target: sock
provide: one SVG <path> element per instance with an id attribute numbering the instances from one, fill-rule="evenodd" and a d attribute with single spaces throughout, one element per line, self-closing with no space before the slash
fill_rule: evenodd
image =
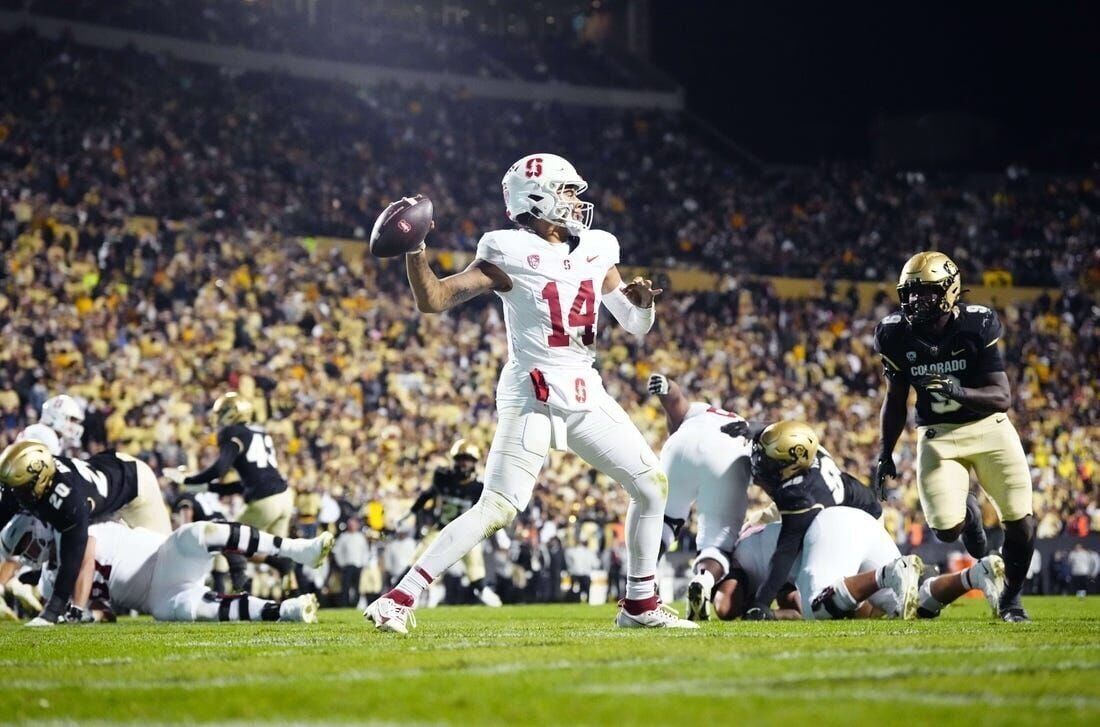
<path id="1" fill-rule="evenodd" d="M 471 582 L 471 588 L 475 594 L 480 593 L 485 585 L 485 578 L 481 578 Z"/>
<path id="2" fill-rule="evenodd" d="M 240 523 L 222 523 L 206 522 L 198 529 L 200 540 L 209 552 L 218 552 L 227 551 L 241 554 L 247 557 L 255 555 L 275 556 L 279 555 L 284 539 Z"/>
<path id="3" fill-rule="evenodd" d="M 880 589 L 885 588 L 885 574 L 890 565 L 888 564 L 883 566 L 875 570 L 875 585 Z"/>
<path id="4" fill-rule="evenodd" d="M 1011 605 L 1017 600 L 1025 584 L 1027 571 L 1030 565 L 1034 549 L 1035 522 L 1033 516 L 1029 515 L 1021 520 L 1006 524 L 1004 531 L 1004 544 L 1002 548 L 1002 555 L 1005 565 L 1005 587 L 1001 602 L 1002 604 Z"/>
<path id="5" fill-rule="evenodd" d="M 971 579 L 972 571 L 975 566 L 972 566 L 959 573 L 961 584 L 966 591 L 970 591 L 974 586 Z"/>
<path id="6" fill-rule="evenodd" d="M 416 598 L 430 585 L 434 578 L 420 567 L 416 565 L 405 574 L 396 587 L 384 595 L 404 606 L 411 607 L 414 603 Z"/>
<path id="7" fill-rule="evenodd" d="M 196 621 L 250 621 L 257 620 L 270 621 L 277 620 L 279 616 L 279 603 L 257 598 L 244 594 L 225 596 L 210 592 L 205 594 L 195 613 Z"/>
<path id="8" fill-rule="evenodd" d="M 836 583 L 826 588 L 812 600 L 811 608 L 816 618 L 820 619 L 837 618 L 835 619 L 849 618 L 859 605 L 850 592 L 843 578 Z"/>
<path id="9" fill-rule="evenodd" d="M 919 607 L 928 612 L 930 617 L 939 614 L 945 606 L 933 597 L 931 591 L 931 584 L 933 579 L 930 578 L 921 585 L 918 592 Z"/>
<path id="10" fill-rule="evenodd" d="M 652 598 L 656 598 L 655 581 L 655 576 L 638 577 L 628 576 L 625 599 L 629 601 L 635 601 L 646 600 Z"/>

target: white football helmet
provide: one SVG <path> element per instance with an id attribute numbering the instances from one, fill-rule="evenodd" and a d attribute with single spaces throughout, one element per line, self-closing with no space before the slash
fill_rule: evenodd
<path id="1" fill-rule="evenodd" d="M 516 221 L 519 215 L 529 213 L 534 217 L 566 228 L 574 235 L 590 228 L 595 205 L 576 198 L 587 189 L 588 184 L 568 161 L 557 155 L 545 153 L 537 153 L 523 157 L 510 167 L 502 179 L 502 190 L 509 219 Z"/>
<path id="2" fill-rule="evenodd" d="M 41 423 L 37 423 L 28 426 L 21 431 L 17 436 L 15 441 L 33 440 L 44 444 L 53 456 L 62 456 L 61 443 L 57 433 L 49 427 Z"/>
<path id="3" fill-rule="evenodd" d="M 0 532 L 0 558 L 5 559 L 21 558 L 26 565 L 44 565 L 49 561 L 51 545 L 53 544 L 53 531 L 34 517 L 23 512 L 14 516 Z"/>
<path id="4" fill-rule="evenodd" d="M 62 394 L 44 401 L 40 422 L 55 431 L 61 439 L 62 445 L 66 448 L 80 448 L 84 427 L 84 412 L 74 399 L 70 396 Z"/>

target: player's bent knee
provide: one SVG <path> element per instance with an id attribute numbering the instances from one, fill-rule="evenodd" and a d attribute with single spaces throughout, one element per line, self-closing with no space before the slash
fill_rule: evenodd
<path id="1" fill-rule="evenodd" d="M 955 542 L 960 536 L 964 526 L 964 522 L 948 529 L 935 529 L 933 530 L 939 540 L 946 543 Z"/>
<path id="2" fill-rule="evenodd" d="M 480 511 L 486 530 L 486 537 L 510 524 L 518 514 L 519 509 L 507 496 L 490 489 L 485 489 L 477 503 L 471 508 Z"/>
<path id="3" fill-rule="evenodd" d="M 668 492 L 668 478 L 660 468 L 652 468 L 633 477 L 628 491 L 632 498 L 647 511 L 658 510 L 663 514 Z"/>

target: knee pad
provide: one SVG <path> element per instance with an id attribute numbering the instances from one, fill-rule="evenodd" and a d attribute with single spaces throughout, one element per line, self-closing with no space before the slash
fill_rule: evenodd
<path id="1" fill-rule="evenodd" d="M 721 565 L 723 573 L 722 578 L 730 572 L 730 563 L 728 557 L 720 549 L 713 547 L 707 547 L 700 551 L 695 559 L 692 563 L 692 570 L 700 561 L 709 559 L 717 562 Z M 722 580 L 720 578 L 715 580 Z"/>
<path id="2" fill-rule="evenodd" d="M 842 579 L 833 585 L 825 588 L 813 598 L 811 609 L 815 619 L 823 620 L 851 618 L 858 605 Z"/>
<path id="3" fill-rule="evenodd" d="M 484 537 L 487 538 L 497 531 L 511 523 L 518 514 L 518 510 L 508 498 L 500 493 L 489 489 L 485 489 L 477 503 L 471 508 L 470 512 L 476 512 L 479 517 L 481 525 L 484 529 Z"/>

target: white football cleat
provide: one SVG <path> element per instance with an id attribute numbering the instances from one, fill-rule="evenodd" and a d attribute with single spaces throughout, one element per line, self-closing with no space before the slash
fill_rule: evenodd
<path id="1" fill-rule="evenodd" d="M 499 596 L 490 588 L 488 586 L 481 588 L 477 595 L 482 604 L 489 607 L 498 608 L 502 606 L 502 602 Z"/>
<path id="2" fill-rule="evenodd" d="M 1000 615 L 1000 600 L 1004 589 L 1005 573 L 1005 568 L 1002 556 L 993 554 L 980 559 L 970 570 L 970 580 L 972 585 L 981 590 L 991 608 L 994 619 Z"/>
<path id="3" fill-rule="evenodd" d="M 688 620 L 680 618 L 676 611 L 663 603 L 658 603 L 658 607 L 640 614 L 629 614 L 621 606 L 615 621 L 616 625 L 623 628 L 668 628 L 699 629 L 698 624 Z"/>
<path id="4" fill-rule="evenodd" d="M 373 621 L 378 630 L 406 634 L 410 626 L 415 628 L 417 624 L 413 609 L 402 605 L 390 598 L 382 596 L 370 604 L 364 613 L 365 617 Z"/>
<path id="5" fill-rule="evenodd" d="M 709 619 L 709 598 L 714 586 L 714 579 L 710 572 L 694 574 L 688 586 L 686 618 L 691 621 L 705 621 Z"/>
<path id="6" fill-rule="evenodd" d="M 305 547 L 297 557 L 291 558 L 301 564 L 315 569 L 322 567 L 328 558 L 334 546 L 335 538 L 332 533 L 327 531 L 310 540 L 306 541 Z"/>
<path id="7" fill-rule="evenodd" d="M 280 621 L 308 623 L 310 624 L 317 623 L 318 619 L 317 614 L 319 607 L 318 598 L 313 594 L 306 594 L 283 601 L 280 605 Z"/>
<path id="8" fill-rule="evenodd" d="M 883 586 L 895 594 L 898 605 L 898 615 L 905 620 L 910 620 L 916 618 L 919 604 L 918 592 L 920 575 L 923 569 L 923 563 L 918 555 L 909 555 L 897 559 L 886 567 Z"/>

